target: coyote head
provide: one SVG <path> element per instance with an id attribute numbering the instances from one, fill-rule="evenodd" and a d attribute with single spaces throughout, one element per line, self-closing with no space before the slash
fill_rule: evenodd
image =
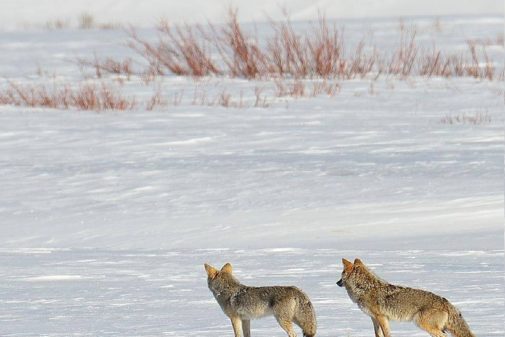
<path id="1" fill-rule="evenodd" d="M 344 268 L 341 275 L 341 279 L 336 283 L 341 287 L 346 287 L 346 289 L 356 286 L 358 282 L 360 288 L 366 287 L 367 283 L 374 283 L 374 281 L 379 280 L 365 265 L 359 258 L 356 258 L 353 263 L 343 258 L 342 261 Z"/>
<path id="2" fill-rule="evenodd" d="M 341 274 L 341 278 L 340 279 L 336 284 L 340 287 L 344 287 L 354 268 L 354 267 L 353 263 L 343 258 L 342 261 L 344 268 Z"/>
<path id="3" fill-rule="evenodd" d="M 219 270 L 205 263 L 204 266 L 208 276 L 207 281 L 209 288 L 215 296 L 219 296 L 219 295 L 238 283 L 238 281 L 233 277 L 232 272 L 232 267 L 230 263 L 227 263 Z"/>
<path id="4" fill-rule="evenodd" d="M 358 258 L 356 258 L 353 263 L 343 258 L 342 261 L 344 268 L 341 275 L 341 279 L 336 283 L 341 287 L 345 287 L 352 300 L 355 301 L 372 289 L 377 287 L 385 283 L 366 267 L 362 261 Z"/>

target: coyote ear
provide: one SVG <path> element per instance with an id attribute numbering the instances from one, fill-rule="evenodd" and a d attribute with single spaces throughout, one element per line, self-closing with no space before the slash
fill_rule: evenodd
<path id="1" fill-rule="evenodd" d="M 221 269 L 221 272 L 232 273 L 232 267 L 230 263 L 226 263 Z"/>
<path id="2" fill-rule="evenodd" d="M 354 261 L 354 264 L 359 265 L 364 265 L 364 263 L 358 258 L 357 257 Z"/>
<path id="3" fill-rule="evenodd" d="M 353 264 L 349 261 L 347 259 L 343 258 L 342 261 L 345 270 L 351 270 L 353 268 Z"/>
<path id="4" fill-rule="evenodd" d="M 204 264 L 205 269 L 209 278 L 212 279 L 214 279 L 218 273 L 218 270 L 211 266 L 207 264 Z"/>

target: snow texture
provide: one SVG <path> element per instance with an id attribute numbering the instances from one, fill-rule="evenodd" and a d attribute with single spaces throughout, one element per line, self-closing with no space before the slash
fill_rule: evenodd
<path id="1" fill-rule="evenodd" d="M 275 96 L 272 82 L 207 77 L 198 81 L 169 75 L 156 84 L 168 97 L 184 92 L 182 103 L 150 111 L 94 113 L 5 106 L 0 107 L 0 150 L 3 162 L 0 167 L 2 231 L 1 247 L 92 247 L 112 249 L 153 248 L 267 248 L 286 247 L 408 249 L 503 249 L 503 82 L 465 78 L 441 79 L 410 78 L 404 81 L 383 77 L 376 81 L 361 79 L 340 82 L 341 91 L 334 97 L 281 98 L 270 102 L 268 108 L 253 107 L 255 87 L 265 88 L 265 95 Z M 20 32 L 0 34 L 0 72 L 6 76 L 0 83 L 55 83 L 79 81 L 81 76 L 74 57 L 89 57 L 94 49 L 98 56 L 119 57 L 126 49 L 123 31 L 67 30 L 44 33 Z M 484 17 L 471 19 L 452 18 L 442 22 L 442 32 L 434 31 L 432 20 L 419 19 L 405 24 L 417 24 L 420 43 L 431 45 L 433 36 L 444 50 L 464 50 L 467 38 L 484 39 L 500 34 L 504 19 Z M 387 50 L 398 35 L 398 21 L 394 20 L 345 21 L 349 41 L 359 41 L 365 31 L 374 31 L 376 43 Z M 192 105 L 194 91 L 214 97 L 224 90 L 244 100 L 245 108 Z M 152 95 L 152 87 L 134 79 L 126 82 L 120 90 L 141 100 Z M 495 60 L 503 59 L 503 47 L 490 46 L 487 53 Z M 447 119 L 483 116 L 482 121 L 447 123 Z M 43 75 L 33 77 L 38 64 Z M 141 33 L 155 35 L 152 29 Z"/>
<path id="2" fill-rule="evenodd" d="M 504 16 L 504 1 L 496 0 L 444 0 L 440 1 L 432 0 L 419 1 L 415 0 L 383 0 L 379 1 L 363 0 L 281 0 L 277 1 L 265 0 L 248 1 L 240 0 L 188 0 L 184 1 L 148 0 L 143 1 L 127 0 L 97 0 L 77 1 L 55 0 L 1 0 L 0 5 L 0 29 L 9 30 L 17 30 L 37 26 L 43 26 L 50 22 L 58 20 L 75 24 L 83 13 L 91 15 L 97 22 L 108 23 L 130 23 L 139 26 L 149 27 L 157 20 L 164 18 L 172 22 L 181 23 L 223 22 L 223 14 L 231 7 L 240 9 L 240 21 L 249 21 L 264 22 L 267 16 L 273 19 L 282 18 L 285 9 L 294 20 L 313 20 L 322 12 L 329 18 L 363 18 L 454 15 L 487 15 Z"/>
<path id="3" fill-rule="evenodd" d="M 272 249 L 250 250 L 219 249 L 215 250 L 134 251 L 24 249 L 11 249 L 0 251 L 0 308 L 0 324 L 3 337 L 32 336 L 66 337 L 71 336 L 185 336 L 189 337 L 218 336 L 233 337 L 231 325 L 208 289 L 203 263 L 207 262 L 220 267 L 227 261 L 233 261 L 235 275 L 242 283 L 253 286 L 276 285 L 294 285 L 304 290 L 312 299 L 318 318 L 318 337 L 338 336 L 360 337 L 373 335 L 372 323 L 336 284 L 341 272 L 340 257 L 352 258 L 359 256 L 380 276 L 390 282 L 429 290 L 447 298 L 458 307 L 477 336 L 500 337 L 504 335 L 504 280 L 503 251 L 439 251 L 409 250 L 380 252 L 328 249 Z M 252 336 L 286 336 L 272 316 L 252 321 Z M 392 322 L 391 327 L 394 336 L 428 336 L 412 323 Z"/>
<path id="4" fill-rule="evenodd" d="M 316 307 L 320 336 L 372 336 L 372 323 L 335 284 L 341 271 L 340 258 L 360 257 L 386 280 L 439 293 L 460 308 L 478 337 L 504 336 L 503 129 L 503 82 L 460 78 L 359 79 L 341 82 L 341 91 L 333 97 L 273 98 L 266 107 L 253 107 L 255 87 L 264 88 L 265 95 L 273 96 L 272 82 L 222 78 L 191 79 L 169 76 L 153 84 L 170 97 L 184 91 L 182 103 L 148 111 L 140 107 L 133 111 L 102 113 L 7 106 L 0 106 L 0 336 L 233 336 L 231 326 L 207 288 L 204 262 L 218 266 L 231 261 L 239 280 L 248 285 L 297 285 L 310 295 Z M 3 1 L 0 9 L 0 87 L 10 83 L 79 83 L 83 75 L 75 64 L 75 57 L 124 57 L 133 55 L 125 46 L 125 33 L 118 30 L 39 29 L 46 21 L 77 16 L 85 10 L 104 22 L 114 8 L 115 17 L 141 25 L 152 25 L 154 16 L 172 13 L 170 18 L 187 20 L 196 4 L 211 20 L 224 11 L 212 1 L 168 1 L 134 2 L 76 1 Z M 376 2 L 327 2 L 291 1 L 293 19 L 311 19 L 320 7 L 330 17 L 436 14 L 434 8 L 445 14 L 492 13 L 473 17 L 415 18 L 420 44 L 456 51 L 466 48 L 466 39 L 495 40 L 503 30 L 502 1 L 468 1 L 426 2 L 425 13 L 412 1 L 386 1 L 380 11 Z M 400 22 L 395 18 L 339 21 L 354 44 L 368 31 L 382 50 L 390 50 Z M 245 108 L 192 105 L 195 90 L 214 96 L 225 90 L 244 100 Z M 271 317 L 252 322 L 252 336 L 280 336 L 285 335 Z M 135 79 L 125 82 L 121 89 L 141 100 L 152 95 L 153 88 Z M 411 323 L 392 323 L 393 336 L 427 336 Z M 255 20 L 272 2 L 260 1 L 255 8 L 238 1 L 245 20 Z M 503 67 L 503 46 L 495 44 L 486 49 L 490 57 Z M 146 27 L 139 34 L 155 37 L 154 30 Z M 297 22 L 297 30 L 308 24 Z M 470 120 L 481 115 L 479 123 Z"/>

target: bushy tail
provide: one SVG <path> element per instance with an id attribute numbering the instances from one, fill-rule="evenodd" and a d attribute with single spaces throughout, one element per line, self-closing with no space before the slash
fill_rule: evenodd
<path id="1" fill-rule="evenodd" d="M 468 325 L 462 316 L 462 314 L 454 307 L 450 310 L 447 324 L 446 329 L 450 332 L 456 337 L 476 337 L 471 331 Z"/>
<path id="2" fill-rule="evenodd" d="M 295 315 L 295 322 L 299 325 L 303 332 L 303 337 L 313 337 L 316 335 L 317 325 L 315 311 L 313 305 L 305 294 L 303 294 L 304 296 L 298 300 L 298 304 L 297 311 Z"/>

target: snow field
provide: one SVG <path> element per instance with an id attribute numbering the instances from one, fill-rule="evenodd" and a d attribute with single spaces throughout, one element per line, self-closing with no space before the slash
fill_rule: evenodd
<path id="1" fill-rule="evenodd" d="M 344 290 L 336 286 L 342 258 L 360 257 L 388 281 L 429 290 L 448 298 L 461 310 L 478 337 L 504 336 L 503 193 L 503 82 L 458 78 L 359 79 L 337 82 L 341 88 L 334 96 L 276 97 L 273 82 L 222 78 L 190 79 L 167 75 L 146 86 L 140 79 L 107 78 L 124 92 L 143 101 L 159 89 L 171 100 L 183 93 L 180 102 L 147 112 L 142 105 L 131 111 L 89 112 L 0 105 L 0 336 L 233 336 L 231 327 L 207 288 L 203 262 L 219 267 L 227 261 L 234 265 L 237 277 L 246 285 L 296 285 L 308 293 L 317 309 L 320 336 L 364 337 L 373 334 L 371 321 L 349 300 Z M 10 83 L 101 83 L 77 68 L 76 57 L 123 57 L 133 55 L 124 45 L 125 33 L 115 30 L 56 30 L 27 29 L 0 33 L 0 86 Z M 426 47 L 434 41 L 445 50 L 460 51 L 468 38 L 493 41 L 487 50 L 492 60 L 503 60 L 503 46 L 495 44 L 503 30 L 503 17 L 451 17 L 440 20 L 441 31 L 432 18 L 415 18 L 421 43 Z M 367 30 L 381 48 L 388 51 L 398 33 L 398 19 L 345 20 L 347 38 L 357 42 Z M 225 91 L 235 100 L 243 99 L 243 108 L 193 104 L 200 91 L 213 98 Z M 253 322 L 253 336 L 280 336 L 284 334 L 271 317 Z M 410 323 L 392 324 L 394 336 L 427 336 Z M 269 97 L 266 106 L 254 107 L 256 87 Z M 142 29 L 144 36 L 154 36 L 153 29 Z M 315 79 L 306 80 L 308 91 Z M 307 23 L 297 23 L 302 30 Z"/>
<path id="2" fill-rule="evenodd" d="M 188 336 L 233 336 L 231 325 L 208 290 L 203 262 L 220 267 L 226 262 L 232 262 L 236 276 L 242 283 L 253 286 L 276 285 L 294 285 L 304 290 L 314 302 L 318 321 L 318 337 L 340 336 L 363 337 L 373 334 L 372 323 L 335 283 L 340 277 L 342 256 L 351 259 L 359 256 L 381 277 L 392 283 L 422 288 L 446 297 L 459 308 L 477 336 L 503 336 L 504 302 L 503 251 L 436 251 L 416 250 L 388 251 L 321 249 L 269 249 L 247 250 L 234 249 L 198 250 L 131 250 L 123 251 L 89 250 L 13 249 L 0 251 L 0 302 L 2 309 L 0 316 L 1 335 L 6 337 L 21 336 Z M 252 322 L 252 336 L 284 336 L 283 332 L 271 316 Z M 391 323 L 394 336 L 427 336 L 411 323 Z"/>

